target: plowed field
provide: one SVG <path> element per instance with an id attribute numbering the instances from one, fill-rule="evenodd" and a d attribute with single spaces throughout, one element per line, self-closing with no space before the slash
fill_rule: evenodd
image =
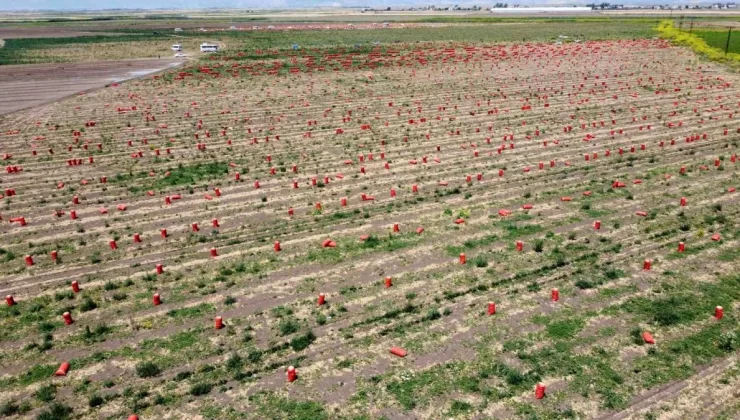
<path id="1" fill-rule="evenodd" d="M 183 69 L 106 88 L 0 118 L 0 151 L 3 155 L 0 287 L 9 302 L 0 312 L 0 399 L 9 418 L 125 418 L 136 413 L 140 419 L 335 418 L 737 418 L 740 275 L 740 220 L 738 162 L 738 75 L 657 39 L 554 44 L 396 44 L 392 49 L 231 52 Z M 296 367 L 297 379 L 288 381 L 288 366 Z"/>

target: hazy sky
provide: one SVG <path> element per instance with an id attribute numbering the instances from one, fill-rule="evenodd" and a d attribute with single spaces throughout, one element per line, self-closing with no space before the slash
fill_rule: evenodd
<path id="1" fill-rule="evenodd" d="M 489 7 L 500 0 L 482 1 L 462 0 L 458 1 L 410 0 L 265 0 L 0 0 L 0 10 L 80 10 L 85 9 L 92 10 L 125 8 L 130 9 L 182 9 L 205 8 L 245 8 L 250 9 L 283 8 L 336 7 L 344 6 L 349 7 L 366 6 L 375 7 L 419 5 L 423 6 L 432 4 L 437 6 L 452 5 L 468 6 L 477 5 L 483 7 Z M 512 4 L 565 5 L 592 3 L 592 0 L 521 0 L 508 3 Z M 676 3 L 676 0 L 632 0 L 630 1 L 614 1 L 613 3 L 635 4 L 642 3 Z M 681 3 L 696 3 L 691 1 Z"/>

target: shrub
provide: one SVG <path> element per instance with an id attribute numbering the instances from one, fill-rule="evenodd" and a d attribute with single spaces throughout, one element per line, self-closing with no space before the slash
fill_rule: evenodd
<path id="1" fill-rule="evenodd" d="M 90 298 L 85 298 L 81 305 L 80 304 L 80 309 L 83 313 L 84 312 L 90 311 L 95 309 L 98 307 L 97 303 Z"/>
<path id="2" fill-rule="evenodd" d="M 316 338 L 312 331 L 309 331 L 301 335 L 294 338 L 290 341 L 290 347 L 295 351 L 300 351 L 306 348 L 315 341 Z"/>
<path id="3" fill-rule="evenodd" d="M 3 260 L 5 261 L 3 262 L 9 262 L 15 259 L 16 257 L 14 253 L 8 250 L 6 250 L 2 248 L 0 248 L 0 255 L 2 255 L 4 256 Z"/>
<path id="4" fill-rule="evenodd" d="M 199 396 L 204 395 L 210 393 L 214 385 L 210 383 L 202 382 L 200 383 L 194 384 L 190 389 L 189 393 L 194 396 Z"/>
<path id="5" fill-rule="evenodd" d="M 73 291 L 69 290 L 65 290 L 65 291 L 56 292 L 53 298 L 57 301 L 61 301 L 66 299 L 69 300 L 74 299 L 74 295 Z"/>
<path id="6" fill-rule="evenodd" d="M 524 382 L 525 378 L 521 373 L 513 369 L 512 369 L 507 372 L 506 377 L 506 381 L 509 385 L 516 386 L 521 384 Z"/>
<path id="7" fill-rule="evenodd" d="M 137 363 L 136 369 L 137 375 L 142 378 L 154 377 L 160 374 L 161 370 L 156 364 L 150 361 L 145 362 Z"/>
<path id="8" fill-rule="evenodd" d="M 596 286 L 591 281 L 585 280 L 578 280 L 574 285 L 580 289 L 590 289 Z"/>
<path id="9" fill-rule="evenodd" d="M 541 290 L 541 286 L 537 283 L 535 282 L 533 282 L 527 285 L 527 290 L 530 292 L 536 292 Z"/>
<path id="10" fill-rule="evenodd" d="M 642 331 L 641 329 L 636 327 L 631 330 L 629 334 L 632 342 L 637 345 L 642 345 L 644 344 L 644 340 L 642 336 Z"/>
<path id="11" fill-rule="evenodd" d="M 192 376 L 192 372 L 190 371 L 183 371 L 178 373 L 177 373 L 174 379 L 177 381 L 182 381 L 187 379 Z"/>
<path id="12" fill-rule="evenodd" d="M 735 333 L 728 332 L 720 335 L 718 346 L 721 350 L 728 352 L 732 352 L 736 350 L 740 349 L 740 341 Z"/>
<path id="13" fill-rule="evenodd" d="M 11 400 L 12 401 L 7 401 L 0 405 L 0 415 L 5 417 L 9 417 L 17 413 L 19 408 L 15 402 Z"/>
<path id="14" fill-rule="evenodd" d="M 105 401 L 104 400 L 100 395 L 94 394 L 96 395 L 93 395 L 89 398 L 88 403 L 91 408 L 94 408 L 103 405 Z"/>
<path id="15" fill-rule="evenodd" d="M 242 369 L 243 365 L 243 359 L 237 353 L 233 353 L 229 359 L 227 360 L 226 367 L 229 371 L 238 371 Z"/>
<path id="16" fill-rule="evenodd" d="M 281 320 L 278 325 L 278 329 L 283 337 L 284 336 L 289 335 L 296 332 L 300 329 L 300 326 L 296 320 L 290 319 L 285 320 Z"/>
<path id="17" fill-rule="evenodd" d="M 432 321 L 441 318 L 441 316 L 440 312 L 436 309 L 430 309 L 427 313 L 422 319 L 424 321 Z"/>
<path id="18" fill-rule="evenodd" d="M 39 401 L 45 402 L 49 402 L 54 400 L 56 396 L 56 387 L 53 385 L 47 385 L 38 389 L 34 395 Z"/>
<path id="19" fill-rule="evenodd" d="M 42 411 L 36 418 L 36 420 L 65 420 L 69 418 L 73 411 L 71 407 L 58 403 L 54 403 L 46 411 Z"/>
<path id="20" fill-rule="evenodd" d="M 98 341 L 102 340 L 104 336 L 112 331 L 111 327 L 110 327 L 103 323 L 104 324 L 99 324 L 93 329 L 90 328 L 90 326 L 86 326 L 82 336 L 86 341 Z"/>
<path id="21" fill-rule="evenodd" d="M 534 244 L 533 248 L 535 252 L 540 253 L 543 251 L 544 247 L 544 241 L 541 239 L 537 239 L 534 243 Z"/>
<path id="22" fill-rule="evenodd" d="M 450 411 L 453 413 L 464 413 L 472 410 L 473 408 L 471 404 L 467 402 L 464 401 L 454 400 L 451 405 Z"/>
<path id="23" fill-rule="evenodd" d="M 127 299 L 127 294 L 125 293 L 115 293 L 112 295 L 112 299 L 116 301 L 122 301 Z"/>
<path id="24" fill-rule="evenodd" d="M 101 262 L 102 260 L 99 252 L 97 251 L 90 256 L 90 260 L 92 264 L 97 264 Z M 84 228 L 83 231 L 84 233 Z"/>
<path id="25" fill-rule="evenodd" d="M 488 261 L 484 255 L 478 255 L 472 259 L 473 264 L 477 267 L 482 268 L 484 268 L 488 266 Z"/>
<path id="26" fill-rule="evenodd" d="M 251 363 L 257 363 L 261 361 L 262 357 L 262 352 L 258 350 L 254 350 L 249 352 L 247 356 L 247 360 Z"/>

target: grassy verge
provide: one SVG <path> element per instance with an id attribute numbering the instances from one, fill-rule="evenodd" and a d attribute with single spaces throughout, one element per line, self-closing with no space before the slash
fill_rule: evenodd
<path id="1" fill-rule="evenodd" d="M 735 64 L 740 64 L 740 54 L 732 52 L 725 54 L 723 49 L 718 48 L 721 43 L 720 38 L 720 34 L 709 36 L 710 31 L 697 32 L 696 34 L 683 32 L 674 26 L 672 21 L 662 21 L 656 29 L 661 37 L 669 40 L 676 44 L 686 46 L 690 48 L 696 53 L 701 55 L 713 61 Z M 740 43 L 737 47 L 740 48 Z M 711 45 L 707 42 L 710 41 Z"/>

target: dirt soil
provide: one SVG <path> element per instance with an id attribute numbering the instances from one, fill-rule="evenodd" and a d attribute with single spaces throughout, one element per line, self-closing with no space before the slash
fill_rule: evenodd
<path id="1" fill-rule="evenodd" d="M 169 59 L 147 59 L 120 61 L 108 61 L 79 63 L 24 65 L 0 66 L 0 91 L 5 92 L 0 99 L 0 116 L 29 107 L 35 106 L 88 90 L 97 88 L 112 83 L 139 77 L 179 65 L 184 61 Z"/>
<path id="2" fill-rule="evenodd" d="M 69 37 L 90 36 L 113 35 L 117 35 L 119 34 L 85 31 L 81 31 L 70 28 L 70 29 L 54 27 L 52 28 L 41 27 L 33 28 L 15 28 L 9 27 L 1 28 L 0 26 L 0 39 L 36 38 L 62 38 Z"/>

